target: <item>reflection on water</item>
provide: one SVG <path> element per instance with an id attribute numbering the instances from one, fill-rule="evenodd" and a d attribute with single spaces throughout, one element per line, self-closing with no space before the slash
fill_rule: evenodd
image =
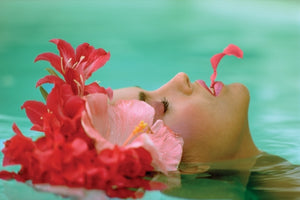
<path id="1" fill-rule="evenodd" d="M 289 199 L 296 199 L 300 197 L 300 166 L 293 165 L 283 158 L 265 153 L 261 153 L 260 155 L 249 159 L 243 159 L 234 161 L 213 163 L 197 164 L 187 164 L 181 166 L 181 170 L 190 174 L 181 174 L 181 188 L 174 188 L 164 192 L 169 195 L 185 198 L 198 199 L 270 199 L 274 200 Z M 197 173 L 190 173 L 193 171 L 200 171 Z"/>
<path id="2" fill-rule="evenodd" d="M 220 71 L 219 77 L 227 83 L 234 82 L 242 82 L 249 88 L 251 95 L 250 111 L 249 115 L 251 131 L 257 145 L 263 150 L 283 157 L 295 164 L 300 164 L 300 120 L 300 78 L 299 58 L 300 52 L 299 1 L 257 1 L 253 0 L 207 1 L 189 0 L 183 1 L 169 0 L 163 1 L 155 0 L 142 2 L 138 0 L 126 1 L 121 0 L 101 1 L 89 0 L 75 3 L 68 0 L 39 1 L 1 0 L 0 20 L 0 147 L 3 147 L 2 142 L 12 136 L 11 125 L 15 121 L 22 130 L 29 130 L 30 125 L 20 108 L 25 100 L 42 98 L 34 87 L 36 81 L 46 74 L 43 63 L 32 64 L 35 57 L 46 50 L 53 52 L 54 47 L 45 42 L 53 38 L 62 38 L 74 44 L 88 42 L 97 47 L 102 47 L 111 52 L 112 56 L 106 67 L 93 77 L 94 80 L 101 80 L 102 86 L 115 88 L 135 85 L 139 85 L 147 89 L 155 89 L 164 83 L 179 71 L 185 71 L 192 80 L 204 79 L 208 82 L 211 71 L 209 57 L 230 43 L 238 44 L 245 52 L 245 58 L 239 63 L 232 62 L 229 56 Z M 279 158 L 263 154 L 258 158 L 235 162 L 196 165 L 185 170 L 195 174 L 181 174 L 181 188 L 161 192 L 147 192 L 144 199 L 176 199 L 182 197 L 189 198 L 201 197 L 205 198 L 250 199 L 264 198 L 271 199 L 282 196 L 297 195 L 299 188 L 299 168 Z M 38 192 L 27 185 L 14 182 L 5 182 L 0 180 L 0 200 L 33 199 L 53 200 L 64 198 L 52 194 Z M 26 135 L 36 137 L 36 133 L 25 132 Z M 4 158 L 0 153 L 0 162 Z M 249 171 L 249 165 L 254 167 Z M 195 170 L 202 173 L 194 173 Z"/>
<path id="3" fill-rule="evenodd" d="M 297 199 L 300 195 L 300 166 L 293 165 L 283 158 L 265 153 L 259 155 L 251 158 L 232 161 L 226 161 L 214 163 L 206 163 L 182 164 L 180 168 L 182 173 L 174 173 L 166 177 L 162 175 L 155 178 L 155 181 L 162 181 L 170 187 L 164 191 L 150 191 L 146 193 L 143 199 L 208 199 L 230 199 L 239 200 L 248 199 L 252 200 L 261 199 L 270 199 L 274 200 L 291 199 Z M 3 191 L 1 200 L 12 200 L 19 199 L 22 193 L 30 194 L 32 196 L 21 198 L 31 200 L 34 196 L 34 199 L 63 199 L 63 197 L 74 200 L 96 200 L 109 199 L 104 195 L 102 191 L 78 189 L 74 189 L 65 187 L 55 187 L 47 185 L 39 185 L 32 188 L 29 183 L 28 185 L 12 181 L 6 182 L 1 181 L 0 184 Z M 16 189 L 20 193 L 15 193 Z"/>

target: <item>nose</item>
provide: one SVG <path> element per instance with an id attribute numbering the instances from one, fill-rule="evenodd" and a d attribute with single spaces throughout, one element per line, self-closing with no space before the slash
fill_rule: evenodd
<path id="1" fill-rule="evenodd" d="M 188 75 L 183 72 L 179 72 L 181 73 L 176 74 L 169 82 L 164 85 L 165 89 L 174 89 L 179 91 L 183 93 L 184 94 L 188 95 L 192 93 L 192 88 Z"/>

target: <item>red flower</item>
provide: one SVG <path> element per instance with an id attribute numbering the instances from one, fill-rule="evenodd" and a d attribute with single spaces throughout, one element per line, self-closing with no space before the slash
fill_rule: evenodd
<path id="1" fill-rule="evenodd" d="M 76 53 L 69 43 L 62 40 L 50 40 L 57 45 L 60 52 L 60 56 L 50 53 L 45 53 L 38 56 L 36 60 L 48 60 L 54 68 L 64 76 L 64 80 L 55 75 L 47 76 L 37 82 L 37 86 L 46 83 L 53 83 L 54 87 L 48 95 L 46 99 L 46 103 L 35 101 L 26 101 L 22 106 L 33 125 L 31 129 L 45 133 L 44 135 L 34 141 L 30 138 L 24 136 L 14 123 L 13 129 L 16 134 L 9 140 L 5 142 L 3 166 L 20 164 L 21 168 L 18 173 L 4 171 L 0 171 L 0 178 L 5 180 L 14 179 L 23 182 L 30 180 L 34 184 L 42 184 L 61 185 L 78 188 L 83 187 L 89 189 L 100 189 L 105 191 L 108 196 L 125 198 L 130 197 L 134 198 L 141 197 L 143 193 L 137 192 L 140 187 L 142 191 L 152 189 L 151 185 L 149 180 L 144 178 L 154 169 L 152 166 L 152 157 L 150 153 L 142 147 L 130 147 L 125 148 L 111 145 L 112 148 L 103 148 L 100 152 L 96 147 L 96 141 L 83 129 L 82 118 L 85 108 L 86 100 L 85 95 L 91 93 L 104 93 L 105 98 L 112 97 L 112 91 L 102 88 L 95 82 L 89 85 L 85 86 L 85 80 L 89 78 L 93 72 L 105 64 L 109 58 L 109 54 L 102 49 L 95 49 L 91 46 L 85 43 L 81 45 L 76 49 Z"/>
<path id="2" fill-rule="evenodd" d="M 213 68 L 214 72 L 211 76 L 211 86 L 209 87 L 213 87 L 214 82 L 217 75 L 217 67 L 221 59 L 226 55 L 233 55 L 239 58 L 242 58 L 243 56 L 243 51 L 237 46 L 233 44 L 229 44 L 223 51 L 222 53 L 215 54 L 211 59 L 211 64 Z"/>
<path id="3" fill-rule="evenodd" d="M 13 124 L 13 129 L 16 134 L 16 135 L 9 140 L 5 142 L 5 147 L 2 151 L 4 155 L 3 164 L 3 166 L 19 164 L 26 162 L 25 163 L 29 162 L 30 158 L 29 160 L 30 153 L 34 150 L 35 146 L 31 138 L 28 138 L 23 135 L 19 129 L 16 124 Z"/>
<path id="4" fill-rule="evenodd" d="M 49 52 L 40 54 L 36 57 L 35 62 L 40 60 L 44 60 L 49 62 L 60 74 L 62 74 L 65 80 L 71 87 L 74 93 L 81 96 L 91 93 L 103 93 L 107 94 L 111 97 L 112 93 L 110 88 L 107 92 L 107 90 L 95 83 L 91 83 L 90 85 L 85 85 L 85 81 L 91 76 L 93 72 L 100 68 L 108 61 L 110 57 L 110 53 L 100 48 L 96 49 L 92 46 L 87 43 L 83 43 L 76 48 L 76 53 L 71 45 L 67 42 L 63 40 L 59 39 L 53 39 L 49 41 L 56 44 L 60 54 L 60 56 Z M 43 78 L 38 81 L 37 86 L 39 86 L 44 83 L 56 83 L 60 82 L 55 75 L 50 75 Z"/>

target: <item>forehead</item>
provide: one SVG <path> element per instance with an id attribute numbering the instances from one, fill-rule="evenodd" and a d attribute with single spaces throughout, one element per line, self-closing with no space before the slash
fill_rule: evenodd
<path id="1" fill-rule="evenodd" d="M 139 92 L 143 91 L 144 90 L 138 87 L 126 87 L 128 88 L 124 88 L 113 90 L 113 98 L 112 102 L 115 102 L 122 99 L 122 100 L 139 99 Z"/>

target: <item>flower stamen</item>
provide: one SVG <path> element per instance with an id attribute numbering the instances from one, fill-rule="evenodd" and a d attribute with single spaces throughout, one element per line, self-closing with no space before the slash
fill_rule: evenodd
<path id="1" fill-rule="evenodd" d="M 147 132 L 148 134 L 149 130 L 148 124 L 143 121 L 142 121 L 137 125 L 139 126 L 136 126 L 129 136 L 123 144 L 123 146 L 127 145 L 137 134 L 144 132 Z M 146 128 L 146 131 L 145 130 Z"/>
<path id="2" fill-rule="evenodd" d="M 73 80 L 77 86 L 78 95 L 81 95 L 81 86 L 80 82 L 75 79 Z"/>

